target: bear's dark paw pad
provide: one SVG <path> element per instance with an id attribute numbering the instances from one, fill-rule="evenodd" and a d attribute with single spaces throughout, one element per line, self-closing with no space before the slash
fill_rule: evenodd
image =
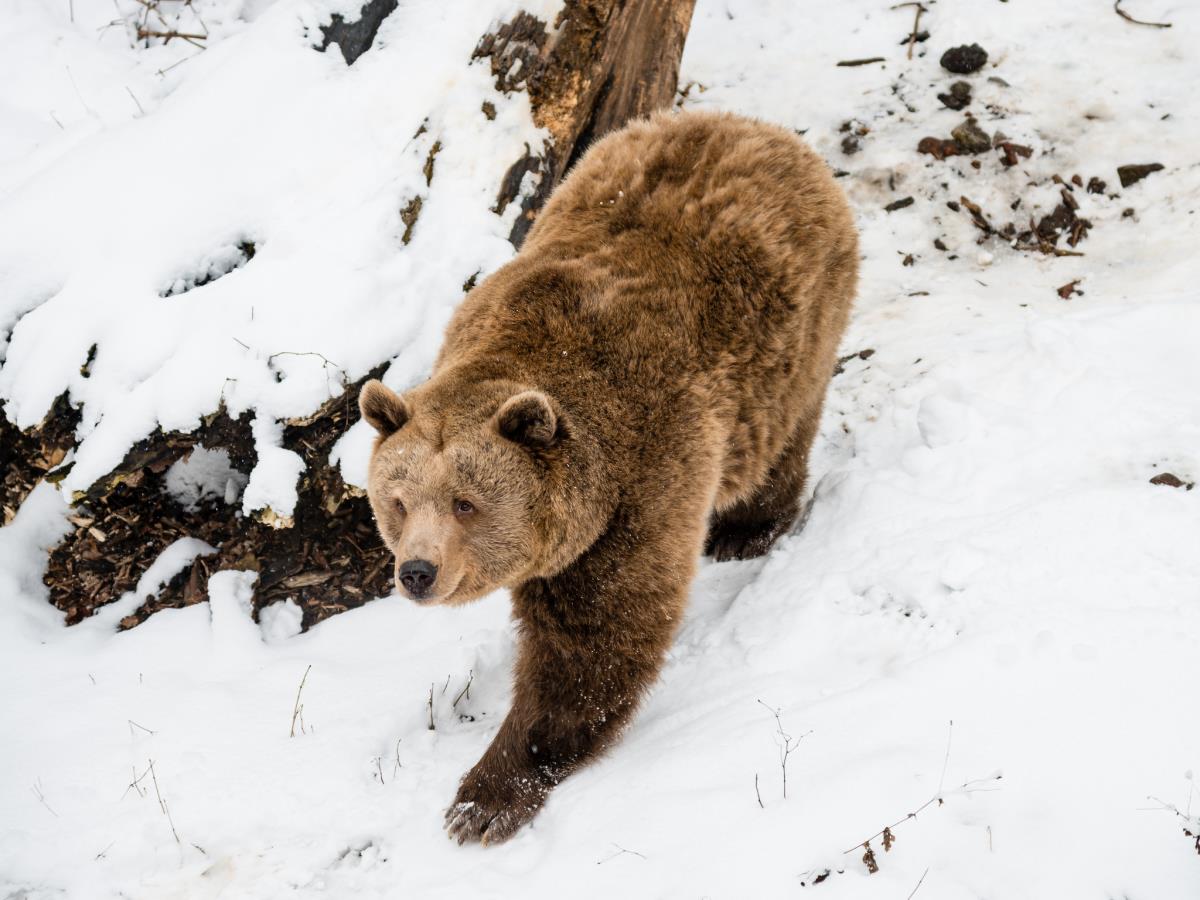
<path id="1" fill-rule="evenodd" d="M 755 523 L 739 523 L 717 522 L 712 526 L 707 539 L 705 553 L 718 562 L 753 559 L 765 555 L 779 537 L 787 531 L 793 521 L 792 516 L 788 518 Z"/>
<path id="2" fill-rule="evenodd" d="M 460 844 L 477 841 L 484 845 L 497 844 L 506 840 L 533 818 L 544 802 L 545 791 L 529 791 L 524 780 L 513 782 L 510 790 L 481 791 L 465 783 L 460 789 L 454 802 L 445 814 L 445 827 L 449 836 Z"/>

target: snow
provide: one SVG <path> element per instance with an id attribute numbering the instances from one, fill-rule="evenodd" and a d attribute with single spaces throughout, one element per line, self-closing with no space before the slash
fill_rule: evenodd
<path id="1" fill-rule="evenodd" d="M 1149 484 L 1160 472 L 1200 482 L 1200 330 L 1196 62 L 1200 7 L 1170 0 L 1125 3 L 1132 15 L 1174 27 L 1142 28 L 1084 0 L 927 3 L 930 40 L 904 59 L 913 10 L 865 0 L 811 6 L 776 0 L 700 0 L 681 67 L 689 105 L 740 110 L 797 127 L 836 170 L 858 214 L 864 253 L 862 286 L 813 460 L 808 520 L 762 561 L 703 565 L 664 673 L 622 742 L 604 759 L 560 785 L 533 825 L 499 848 L 456 847 L 443 837 L 440 815 L 507 711 L 513 647 L 506 597 L 443 611 L 388 597 L 299 633 L 299 609 L 284 601 L 250 618 L 251 575 L 217 574 L 208 604 L 162 612 L 120 634 L 118 620 L 209 546 L 187 538 L 170 547 L 130 594 L 69 629 L 39 583 L 47 549 L 68 527 L 62 496 L 43 484 L 0 533 L 0 897 L 645 896 L 649 897 L 1002 898 L 1122 897 L 1191 900 L 1200 895 L 1200 857 L 1182 828 L 1197 829 L 1200 726 L 1194 703 L 1200 612 L 1200 491 Z M 132 51 L 107 2 L 48 4 L 13 0 L 0 20 L 0 334 L 0 398 L 20 425 L 34 424 L 64 386 L 84 405 L 83 442 L 64 490 L 78 490 L 155 427 L 188 427 L 223 400 L 233 413 L 253 407 L 260 462 L 241 502 L 287 516 L 300 470 L 278 445 L 281 421 L 304 414 L 390 354 L 387 382 L 399 389 L 424 377 L 465 279 L 504 263 L 509 220 L 487 212 L 502 173 L 538 136 L 523 98 L 497 96 L 483 66 L 464 66 L 476 38 L 517 4 L 404 2 L 354 68 L 308 48 L 329 7 L 310 1 L 196 3 L 214 36 L 206 51 L 170 44 Z M 993 154 L 936 161 L 914 147 L 963 121 L 934 98 L 952 79 L 936 66 L 942 50 L 959 42 L 983 44 L 991 60 L 971 81 L 981 126 L 1035 150 L 1007 171 Z M 1075 257 L 1047 258 L 988 239 L 944 201 L 967 195 L 997 223 L 1049 213 L 1073 173 L 1108 181 L 1105 194 L 1073 193 L 1094 227 Z M 370 434 L 358 427 L 338 445 L 344 474 L 361 485 Z M 242 241 L 255 241 L 255 258 L 200 288 L 161 297 L 173 285 L 229 265 Z M 880 871 L 868 875 L 859 844 L 899 819 L 891 851 L 872 841 Z M 1122 190 L 1114 167 L 1157 160 L 1167 168 Z M 426 198 L 410 244 L 401 245 L 399 209 L 415 194 Z M 843 154 L 843 121 L 866 127 L 858 154 Z M 778 727 L 793 738 L 783 798 Z M 432 186 L 421 172 L 434 140 L 442 140 Z M 886 64 L 837 69 L 835 61 L 878 55 Z M 1055 289 L 1078 278 L 1084 295 L 1062 300 Z M 93 342 L 100 346 L 87 379 L 79 371 Z"/>
<path id="2" fill-rule="evenodd" d="M 205 501 L 219 501 L 228 504 L 236 503 L 249 478 L 232 467 L 228 451 L 221 449 L 211 450 L 197 444 L 188 456 L 175 462 L 167 471 L 164 479 L 167 491 L 185 510 L 194 511 Z"/>

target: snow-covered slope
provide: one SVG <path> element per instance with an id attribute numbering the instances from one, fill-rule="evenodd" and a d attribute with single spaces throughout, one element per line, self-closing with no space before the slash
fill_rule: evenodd
<path id="1" fill-rule="evenodd" d="M 1187 900 L 1200 896 L 1200 857 L 1183 828 L 1199 829 L 1200 716 L 1195 709 L 1200 618 L 1200 491 L 1148 482 L 1162 473 L 1200 482 L 1200 197 L 1199 8 L 1166 0 L 1122 4 L 1135 18 L 1173 23 L 1169 30 L 1130 24 L 1104 3 L 960 0 L 929 3 L 913 60 L 904 57 L 914 9 L 865 0 L 830 3 L 700 1 L 682 66 L 688 104 L 754 113 L 798 128 L 839 171 L 863 228 L 864 281 L 814 461 L 808 522 L 763 561 L 703 566 L 668 667 L 624 740 L 607 758 L 561 785 L 533 826 L 499 848 L 456 847 L 441 834 L 441 812 L 507 709 L 511 639 L 502 595 L 463 610 L 422 610 L 393 597 L 329 619 L 302 636 L 287 605 L 252 623 L 243 575 L 218 575 L 210 604 L 159 613 L 132 632 L 113 633 L 134 596 L 67 630 L 42 596 L 43 551 L 64 528 L 65 507 L 52 488 L 39 488 L 0 538 L 0 896 L 35 897 L 739 897 L 1104 898 Z M 223 3 L 219 41 L 159 79 L 169 47 L 135 52 L 93 29 L 110 12 L 78 0 L 75 11 L 19 0 L 0 19 L 0 323 L 31 307 L 7 346 L 0 391 L 24 425 L 68 382 L 89 405 L 77 472 L 98 471 L 156 422 L 185 426 L 233 376 L 226 398 L 279 416 L 326 396 L 326 367 L 302 356 L 275 382 L 269 354 L 314 347 L 353 375 L 396 347 L 395 384 L 421 377 L 464 278 L 504 261 L 506 225 L 478 202 L 533 134 L 520 98 L 497 97 L 482 72 L 461 64 L 502 5 L 402 2 L 384 42 L 351 68 L 307 49 L 303 32 L 322 16 L 316 2 Z M 937 66 L 943 49 L 977 41 L 991 59 L 970 81 L 980 125 L 1034 151 L 1007 169 L 997 153 L 937 160 L 915 148 L 963 121 L 935 98 L 955 79 Z M 997 227 L 1050 214 L 1073 175 L 1107 181 L 1104 193 L 1070 192 L 1093 227 L 1071 258 L 1017 250 L 973 224 L 965 196 Z M 435 106 L 447 115 L 436 189 L 409 246 L 399 245 L 398 207 L 424 184 L 420 117 Z M 254 262 L 193 294 L 157 296 L 211 252 L 249 237 L 262 241 Z M 1115 167 L 1154 161 L 1165 168 L 1123 189 Z M 203 548 L 182 544 L 146 579 L 145 589 Z M 116 349 L 77 380 L 88 347 L 100 337 Z M 505 127 L 472 118 L 490 96 Z M 784 798 L 778 729 L 791 737 Z M 362 444 L 349 441 L 345 468 L 361 465 Z M 836 61 L 876 56 L 886 63 L 837 68 Z M 879 872 L 869 875 L 861 844 L 869 838 Z M 887 852 L 878 831 L 899 821 Z"/>

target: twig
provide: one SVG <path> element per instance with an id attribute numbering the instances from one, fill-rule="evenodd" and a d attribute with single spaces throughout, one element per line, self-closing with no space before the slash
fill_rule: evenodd
<path id="1" fill-rule="evenodd" d="M 768 706 L 761 700 L 756 701 L 761 705 L 773 713 L 777 724 L 777 734 L 781 740 L 779 744 L 780 750 L 780 760 L 782 775 L 782 798 L 787 799 L 787 767 L 788 759 L 793 751 L 798 747 L 801 740 L 813 732 L 809 731 L 795 739 L 784 731 L 779 711 Z"/>
<path id="2" fill-rule="evenodd" d="M 134 733 L 133 729 L 136 728 L 150 735 L 154 735 L 156 732 L 143 726 L 131 720 L 127 720 L 130 730 L 132 736 Z"/>
<path id="3" fill-rule="evenodd" d="M 141 104 L 128 86 L 125 86 L 126 91 L 127 91 L 137 106 L 141 115 L 145 116 L 145 111 Z"/>
<path id="4" fill-rule="evenodd" d="M 907 45 L 907 58 L 911 60 L 914 46 L 917 39 L 920 18 L 923 13 L 929 11 L 919 2 L 904 2 L 893 5 L 891 9 L 898 9 L 904 7 L 915 7 L 915 15 L 912 30 Z"/>
<path id="5" fill-rule="evenodd" d="M 399 756 L 399 748 L 401 741 L 399 737 L 396 742 L 395 753 L 395 765 L 393 773 L 393 778 L 395 779 L 399 769 L 402 767 Z"/>
<path id="6" fill-rule="evenodd" d="M 108 849 L 109 849 L 114 845 L 116 841 L 114 840 L 97 854 L 94 858 L 94 861 L 97 861 L 105 857 Z"/>
<path id="7" fill-rule="evenodd" d="M 301 693 L 306 682 L 307 676 L 312 667 L 311 663 L 306 669 L 299 686 L 296 697 L 291 724 L 290 737 L 294 738 L 297 720 L 299 720 L 302 734 L 306 733 L 304 722 L 302 716 L 303 706 L 300 702 Z"/>
<path id="8" fill-rule="evenodd" d="M 755 773 L 755 789 L 758 803 L 761 808 L 765 809 L 764 805 L 759 788 L 759 777 L 758 773 Z"/>
<path id="9" fill-rule="evenodd" d="M 173 835 L 177 843 L 181 843 L 180 839 L 176 830 L 165 799 L 162 797 L 156 777 L 153 760 L 149 760 L 149 769 L 156 792 L 156 796 L 158 800 L 161 810 L 166 817 L 170 826 Z"/>
<path id="10" fill-rule="evenodd" d="M 31 790 L 45 808 L 53 814 L 57 819 L 58 814 L 48 803 L 40 787 L 40 778 L 31 786 Z"/>
<path id="11" fill-rule="evenodd" d="M 166 31 L 161 31 L 139 27 L 137 30 L 137 38 L 142 39 L 153 37 L 163 38 L 167 42 L 173 38 L 177 38 L 191 42 L 202 40 L 206 40 L 207 35 L 196 33 L 180 32 L 173 29 Z"/>
<path id="12" fill-rule="evenodd" d="M 886 834 L 890 834 L 889 845 L 894 839 L 893 830 L 900 825 L 916 817 L 920 813 L 936 802 L 940 807 L 944 802 L 944 796 L 940 791 L 916 809 L 862 841 L 858 842 L 843 852 L 847 854 L 854 852 L 862 848 L 869 848 L 870 842 Z M 1001 780 L 1003 774 L 998 774 L 982 779 L 978 779 L 966 782 L 958 787 L 954 792 L 971 793 L 984 789 L 978 788 L 973 788 L 974 785 Z"/>
<path id="13" fill-rule="evenodd" d="M 1172 23 L 1162 23 L 1142 21 L 1134 18 L 1120 8 L 1121 0 L 1114 0 L 1114 10 L 1120 17 L 1133 24 L 1138 25 L 1157 28 L 1168 28 L 1172 27 Z"/>
<path id="14" fill-rule="evenodd" d="M 427 702 L 429 718 L 428 730 L 433 731 L 435 728 L 433 698 L 434 685 L 432 682 L 431 685 Z"/>
<path id="15" fill-rule="evenodd" d="M 928 873 L 929 869 L 927 868 L 924 872 L 921 877 L 912 891 L 908 896 L 907 900 L 910 900 L 914 896 L 921 885 L 923 883 L 924 879 Z"/>
<path id="16" fill-rule="evenodd" d="M 460 693 L 457 695 L 452 704 L 452 709 L 456 708 L 459 701 L 465 696 L 469 701 L 469 690 L 473 680 L 473 670 L 469 670 L 469 676 L 468 681 Z"/>
<path id="17" fill-rule="evenodd" d="M 136 766 L 131 766 L 131 770 L 133 777 L 131 781 L 122 795 L 122 799 L 127 794 L 129 789 L 134 789 L 139 796 L 144 798 L 147 792 L 140 785 L 141 780 L 149 773 L 149 769 L 145 770 L 141 775 L 136 774 Z"/>
<path id="18" fill-rule="evenodd" d="M 939 795 L 942 791 L 946 772 L 950 755 L 951 747 L 953 724 L 953 720 L 950 720 L 948 730 L 947 745 L 944 760 L 937 791 Z"/>
<path id="19" fill-rule="evenodd" d="M 887 61 L 884 57 L 873 57 L 870 58 L 847 60 L 840 61 L 836 63 L 836 67 L 854 67 Z"/>
<path id="20" fill-rule="evenodd" d="M 378 756 L 374 758 L 376 763 L 379 777 L 381 784 L 386 784 L 386 782 L 383 775 L 381 762 L 382 756 Z"/>
<path id="21" fill-rule="evenodd" d="M 623 854 L 629 854 L 637 856 L 644 860 L 648 857 L 637 851 L 626 849 L 613 842 L 612 846 L 617 848 L 617 852 L 613 853 L 609 856 L 601 860 L 597 861 L 597 865 L 605 863 Z"/>

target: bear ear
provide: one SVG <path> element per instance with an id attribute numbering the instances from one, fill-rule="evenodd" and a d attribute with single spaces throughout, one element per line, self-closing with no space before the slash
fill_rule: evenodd
<path id="1" fill-rule="evenodd" d="M 500 435 L 511 441 L 535 449 L 545 449 L 555 443 L 558 433 L 558 418 L 548 397 L 539 391 L 529 390 L 510 397 L 500 408 L 496 415 L 496 427 Z"/>
<path id="2" fill-rule="evenodd" d="M 377 380 L 371 380 L 364 385 L 359 396 L 359 407 L 363 418 L 371 424 L 381 436 L 386 437 L 394 433 L 404 426 L 410 417 L 410 411 L 404 399 Z"/>

